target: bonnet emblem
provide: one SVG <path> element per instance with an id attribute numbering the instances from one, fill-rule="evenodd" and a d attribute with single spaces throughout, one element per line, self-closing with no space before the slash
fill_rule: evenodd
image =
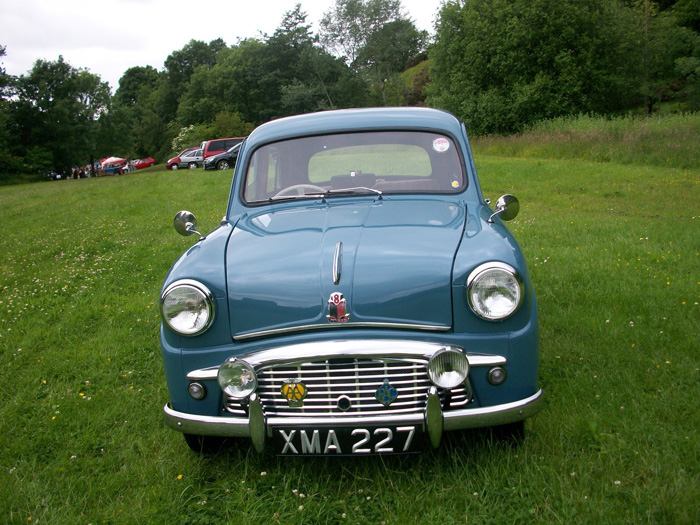
<path id="1" fill-rule="evenodd" d="M 330 323 L 343 323 L 349 320 L 350 316 L 347 312 L 346 300 L 341 292 L 332 292 L 328 301 L 329 309 L 329 313 L 326 317 Z"/>

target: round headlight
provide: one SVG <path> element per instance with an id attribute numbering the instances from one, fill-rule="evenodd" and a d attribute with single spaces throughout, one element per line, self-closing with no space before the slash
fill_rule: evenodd
<path id="1" fill-rule="evenodd" d="M 523 285 L 519 275 L 512 267 L 506 264 L 493 262 L 479 266 L 471 273 L 467 281 L 467 298 L 470 306 L 474 313 L 485 320 L 496 321 L 503 320 L 514 314 L 522 302 L 523 296 Z"/>
<path id="2" fill-rule="evenodd" d="M 463 352 L 453 348 L 446 348 L 439 351 L 430 358 L 428 365 L 428 373 L 431 380 L 436 386 L 447 389 L 454 388 L 463 383 L 467 377 L 469 370 L 469 364 L 467 359 Z"/>
<path id="3" fill-rule="evenodd" d="M 192 336 L 202 333 L 210 326 L 214 316 L 213 296 L 207 287 L 196 281 L 188 280 L 177 281 L 166 288 L 161 297 L 161 312 L 164 320 L 170 328 L 181 335 Z"/>
<path id="4" fill-rule="evenodd" d="M 222 390 L 228 395 L 236 399 L 243 399 L 247 397 L 255 391 L 257 387 L 257 377 L 254 370 L 249 364 L 244 361 L 238 360 L 235 358 L 230 358 L 222 364 L 219 368 L 217 379 Z"/>

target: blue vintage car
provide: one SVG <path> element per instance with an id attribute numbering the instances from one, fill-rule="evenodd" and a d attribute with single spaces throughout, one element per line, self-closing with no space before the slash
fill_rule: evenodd
<path id="1" fill-rule="evenodd" d="M 184 434 L 187 444 L 196 451 L 214 450 L 224 438 L 249 438 L 257 451 L 268 448 L 281 455 L 347 455 L 411 453 L 439 446 L 444 431 L 502 425 L 522 430 L 523 420 L 542 408 L 542 392 L 538 387 L 538 328 L 535 296 L 520 247 L 502 222 L 518 214 L 518 199 L 506 194 L 493 210 L 482 195 L 464 125 L 447 112 L 422 108 L 389 108 L 331 111 L 279 119 L 258 127 L 248 138 L 240 151 L 225 217 L 217 228 L 203 237 L 192 214 L 184 210 L 175 217 L 176 230 L 200 237 L 174 264 L 165 281 L 161 296 L 161 342 L 170 400 L 163 410 L 166 425 Z"/>

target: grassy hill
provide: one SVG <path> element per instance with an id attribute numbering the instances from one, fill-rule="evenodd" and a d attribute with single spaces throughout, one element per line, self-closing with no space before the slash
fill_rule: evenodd
<path id="1" fill-rule="evenodd" d="M 539 302 L 541 341 L 540 379 L 548 399 L 545 410 L 527 422 L 527 439 L 518 446 L 493 440 L 488 430 L 448 434 L 441 448 L 416 457 L 348 459 L 283 459 L 255 454 L 246 442 L 209 458 L 190 453 L 181 436 L 163 426 L 161 411 L 168 398 L 158 342 L 160 285 L 172 261 L 194 241 L 175 234 L 171 218 L 182 208 L 195 212 L 202 232 L 215 228 L 224 212 L 231 172 L 151 171 L 117 177 L 0 187 L 0 357 L 0 521 L 11 523 L 428 523 L 557 522 L 626 523 L 630 522 L 693 523 L 700 521 L 700 417 L 698 413 L 700 306 L 700 170 L 694 162 L 697 126 L 692 117 L 686 133 L 684 121 L 667 127 L 683 154 L 665 156 L 671 142 L 643 137 L 644 126 L 586 133 L 583 119 L 567 132 L 555 126 L 516 138 L 475 140 L 477 163 L 485 195 L 493 199 L 509 191 L 521 200 L 521 215 L 510 225 L 526 253 Z M 603 146 L 607 148 L 606 162 L 593 162 Z"/>

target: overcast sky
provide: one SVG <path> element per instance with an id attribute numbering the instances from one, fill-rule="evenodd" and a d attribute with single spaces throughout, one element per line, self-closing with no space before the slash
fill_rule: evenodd
<path id="1" fill-rule="evenodd" d="M 199 0 L 0 0 L 0 45 L 6 46 L 6 56 L 0 60 L 7 73 L 16 76 L 29 73 L 37 59 L 56 61 L 61 54 L 72 67 L 87 69 L 107 81 L 114 92 L 123 73 L 130 67 L 150 65 L 160 71 L 168 55 L 182 48 L 192 39 L 208 42 L 221 37 L 229 46 L 241 39 L 273 34 L 280 24 L 285 13 L 300 3 L 314 32 L 318 30 L 318 21 L 334 4 L 334 0 Z M 434 20 L 443 0 L 401 0 L 405 12 L 419 28 L 434 34 Z"/>

